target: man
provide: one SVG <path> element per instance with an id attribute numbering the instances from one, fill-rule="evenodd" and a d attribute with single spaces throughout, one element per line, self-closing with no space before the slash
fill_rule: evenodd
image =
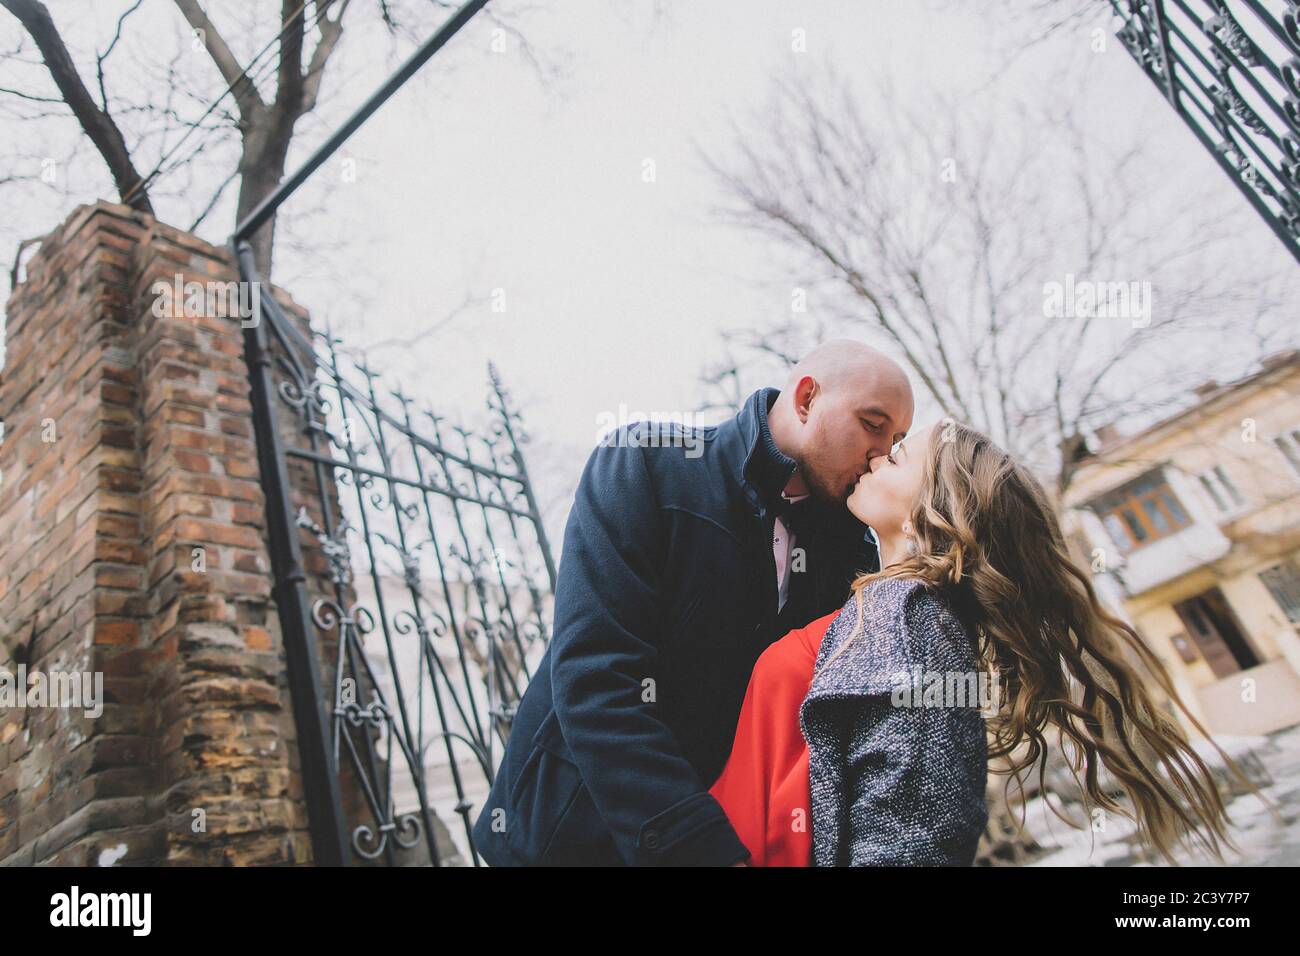
<path id="1" fill-rule="evenodd" d="M 654 423 L 636 422 L 617 428 L 594 450 L 584 468 L 566 529 L 556 590 L 553 639 L 517 709 L 505 754 L 472 836 L 488 865 L 735 865 L 750 856 L 708 788 L 725 766 L 753 663 L 769 643 L 842 606 L 855 574 L 879 568 L 874 542 L 843 504 L 872 459 L 887 453 L 910 429 L 914 402 L 906 374 L 893 360 L 855 340 L 834 340 L 817 347 L 794 367 L 783 390 L 764 387 L 751 395 L 734 419 L 688 433 L 675 425 L 676 441 L 648 440 Z"/>

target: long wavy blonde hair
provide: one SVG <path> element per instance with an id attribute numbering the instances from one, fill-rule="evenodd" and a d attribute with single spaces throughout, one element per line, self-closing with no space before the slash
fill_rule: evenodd
<path id="1" fill-rule="evenodd" d="M 1003 797 L 1014 778 L 1024 793 L 1022 774 L 1036 764 L 1042 793 L 1049 750 L 1044 732 L 1050 724 L 1057 729 L 1057 741 L 1088 810 L 1097 805 L 1135 822 L 1139 839 L 1174 864 L 1173 848 L 1200 846 L 1222 862 L 1221 842 L 1239 851 L 1227 832 L 1228 816 L 1212 774 L 1174 717 L 1159 707 L 1147 689 L 1148 680 L 1158 686 L 1220 754 L 1233 774 L 1277 812 L 1182 702 L 1162 662 L 1127 623 L 1107 611 L 1100 603 L 1088 575 L 1071 560 L 1051 499 L 1031 473 L 983 434 L 949 419 L 931 431 L 922 489 L 911 513 L 917 552 L 875 573 L 858 576 L 851 589 L 858 601 L 860 630 L 862 589 L 880 577 L 917 577 L 944 594 L 953 610 L 978 637 L 981 666 L 995 671 L 1002 690 L 995 714 L 988 718 L 990 772 L 1007 774 Z M 1098 784 L 1102 765 L 1130 797 L 1132 812 Z M 1083 829 L 1053 807 L 1053 812 L 1071 827 Z M 1142 665 L 1145 675 L 1129 661 L 1125 649 Z M 1013 755 L 1027 741 L 1023 757 Z"/>

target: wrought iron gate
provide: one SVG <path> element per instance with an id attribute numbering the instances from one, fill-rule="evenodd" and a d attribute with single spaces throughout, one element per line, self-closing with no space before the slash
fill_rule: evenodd
<path id="1" fill-rule="evenodd" d="M 1110 0 L 1111 6 L 1124 23 L 1117 36 L 1176 111 L 1296 259 L 1300 262 L 1300 5 L 1294 0 L 1169 0 Z"/>
<path id="2" fill-rule="evenodd" d="M 254 308 L 244 339 L 277 603 L 286 657 L 315 862 L 326 865 L 358 862 L 444 864 L 452 852 L 478 866 L 470 817 L 490 788 L 496 741 L 504 742 L 518 701 L 545 646 L 556 571 L 521 449 L 521 423 L 493 366 L 489 365 L 489 425 L 476 430 L 456 426 L 402 394 L 384 389 L 376 373 L 339 340 L 296 321 L 262 287 L 248 240 L 339 146 L 488 1 L 467 0 L 322 146 L 236 227 L 230 241 Z"/>
<path id="3" fill-rule="evenodd" d="M 266 494 L 277 600 L 291 672 L 305 695 L 297 719 L 307 795 L 321 803 L 311 824 L 331 847 L 353 817 L 341 863 L 351 854 L 373 861 L 441 863 L 452 847 L 477 863 L 471 817 L 491 783 L 496 738 L 504 743 L 515 707 L 547 642 L 556 570 L 521 449 L 521 419 L 490 364 L 489 427 L 478 432 L 452 424 L 399 392 L 384 391 L 376 373 L 331 335 L 301 331 L 270 294 L 263 293 L 246 334 L 257 439 Z M 258 282 L 249 246 L 239 249 L 242 280 Z M 309 773 L 305 752 L 325 744 L 327 756 Z M 364 803 L 347 814 L 342 799 L 349 790 L 362 794 Z M 329 687 L 321 679 L 322 658 L 333 666 Z M 324 702 L 329 712 L 312 716 Z"/>

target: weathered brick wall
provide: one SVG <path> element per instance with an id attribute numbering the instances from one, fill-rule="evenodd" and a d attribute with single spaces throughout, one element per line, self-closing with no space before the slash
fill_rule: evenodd
<path id="1" fill-rule="evenodd" d="M 269 558 L 238 317 L 188 316 L 178 301 L 170 314 L 156 315 L 154 282 L 238 280 L 230 254 L 118 204 L 81 206 L 43 242 L 8 304 L 6 364 L 0 376 L 0 631 L 0 669 L 103 672 L 103 715 L 56 707 L 0 709 L 0 864 L 302 864 L 311 858 L 279 627 L 270 598 Z"/>

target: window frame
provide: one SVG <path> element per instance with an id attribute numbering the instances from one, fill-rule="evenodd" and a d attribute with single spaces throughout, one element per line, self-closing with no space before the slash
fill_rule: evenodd
<path id="1" fill-rule="evenodd" d="M 1172 537 L 1195 523 L 1161 468 L 1146 473 L 1093 501 L 1090 506 L 1123 553 L 1131 553 L 1165 538 Z M 1152 511 L 1161 517 L 1166 526 L 1162 531 L 1151 517 Z M 1124 538 L 1116 538 L 1116 528 L 1123 529 Z M 1155 479 L 1155 484 L 1140 491 L 1133 490 L 1149 484 Z M 1139 539 L 1134 524 L 1145 536 Z"/>
<path id="2" fill-rule="evenodd" d="M 1282 430 L 1271 438 L 1270 442 L 1292 469 L 1293 477 L 1300 479 L 1300 424 Z"/>
<path id="3" fill-rule="evenodd" d="M 1230 515 L 1243 509 L 1248 503 L 1245 496 L 1221 464 L 1217 464 L 1203 471 L 1196 476 L 1198 481 L 1208 494 L 1216 510 L 1222 515 Z"/>

